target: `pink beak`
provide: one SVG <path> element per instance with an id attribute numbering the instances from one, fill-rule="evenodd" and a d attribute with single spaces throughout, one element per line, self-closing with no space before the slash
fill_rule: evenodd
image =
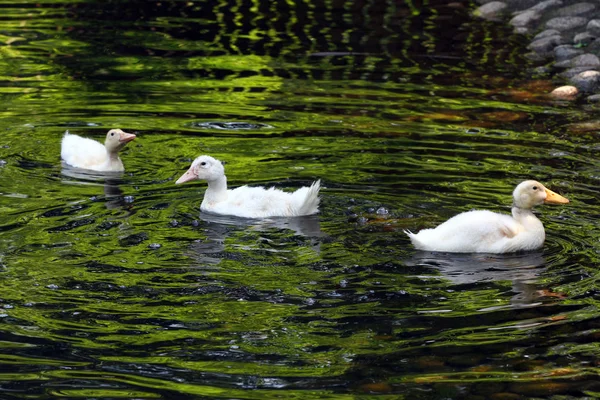
<path id="1" fill-rule="evenodd" d="M 197 179 L 197 178 L 193 171 L 192 172 L 192 168 L 189 169 L 174 183 L 179 184 Z"/>
<path id="2" fill-rule="evenodd" d="M 120 131 L 119 142 L 122 143 L 127 143 L 135 139 L 137 135 L 128 133 L 122 131 L 121 133 Z"/>

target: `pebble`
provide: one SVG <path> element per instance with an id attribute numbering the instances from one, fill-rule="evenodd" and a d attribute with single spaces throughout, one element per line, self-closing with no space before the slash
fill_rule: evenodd
<path id="1" fill-rule="evenodd" d="M 531 26 L 543 16 L 539 12 L 531 10 L 526 11 L 521 13 L 512 18 L 508 23 L 516 27 L 527 27 Z"/>
<path id="2" fill-rule="evenodd" d="M 555 35 L 553 36 L 546 37 L 537 40 L 529 44 L 527 48 L 534 51 L 538 53 L 548 53 L 552 51 L 556 47 L 564 43 L 563 39 L 561 35 Z"/>
<path id="3" fill-rule="evenodd" d="M 475 15 L 482 18 L 489 20 L 499 20 L 506 12 L 507 8 L 507 4 L 503 2 L 499 1 L 493 1 L 483 5 L 476 10 Z"/>
<path id="4" fill-rule="evenodd" d="M 553 90 L 550 95 L 555 99 L 566 100 L 574 100 L 578 93 L 579 92 L 577 88 L 573 86 L 562 86 Z"/>
<path id="5" fill-rule="evenodd" d="M 572 45 L 567 44 L 565 45 L 560 45 L 554 48 L 554 56 L 557 61 L 562 61 L 569 60 L 584 53 L 583 50 L 577 49 Z"/>
<path id="6" fill-rule="evenodd" d="M 580 73 L 576 75 L 570 79 L 571 83 L 578 89 L 583 92 L 590 93 L 597 91 L 600 87 L 600 72 L 596 71 L 589 70 Z"/>
<path id="7" fill-rule="evenodd" d="M 579 67 L 596 68 L 600 66 L 600 59 L 596 55 L 592 54 L 583 54 L 576 57 L 571 60 L 571 67 Z"/>
<path id="8" fill-rule="evenodd" d="M 566 79 L 570 79 L 576 75 L 585 71 L 589 70 L 589 68 L 583 67 L 578 67 L 576 68 L 571 68 L 559 74 L 562 78 Z"/>
<path id="9" fill-rule="evenodd" d="M 578 34 L 574 37 L 573 41 L 575 45 L 582 47 L 588 46 L 591 42 L 595 41 L 596 37 L 596 36 L 591 34 L 591 33 L 586 31 Z"/>
<path id="10" fill-rule="evenodd" d="M 587 25 L 586 30 L 591 33 L 589 34 L 600 36 L 600 19 L 591 19 Z"/>
<path id="11" fill-rule="evenodd" d="M 555 12 L 560 17 L 584 17 L 595 11 L 597 5 L 587 2 L 580 2 L 582 3 L 577 3 L 560 9 Z"/>
<path id="12" fill-rule="evenodd" d="M 539 33 L 533 37 L 533 41 L 547 37 L 551 36 L 560 35 L 560 33 L 558 30 L 552 29 L 547 29 Z"/>
<path id="13" fill-rule="evenodd" d="M 566 31 L 575 29 L 583 26 L 587 24 L 588 20 L 582 17 L 558 17 L 550 20 L 546 23 L 546 27 L 550 29 L 555 29 L 559 31 Z"/>
<path id="14" fill-rule="evenodd" d="M 547 0 L 539 3 L 529 8 L 529 10 L 533 10 L 541 13 L 549 9 L 557 7 L 562 6 L 563 2 L 562 0 Z"/>
<path id="15" fill-rule="evenodd" d="M 555 75 L 569 85 L 556 88 L 550 95 L 553 99 L 573 100 L 581 93 L 587 93 L 589 102 L 598 102 L 600 98 L 600 75 L 595 71 L 600 69 L 600 3 L 595 1 L 559 0 L 536 1 L 532 0 L 508 0 L 500 1 L 476 0 L 482 5 L 474 12 L 483 18 L 496 19 L 500 16 L 505 18 L 507 24 L 511 25 L 515 33 L 531 34 L 527 48 L 531 51 L 525 55 L 531 62 L 538 63 L 532 67 L 532 74 L 551 76 Z M 547 63 L 550 58 L 555 63 Z"/>

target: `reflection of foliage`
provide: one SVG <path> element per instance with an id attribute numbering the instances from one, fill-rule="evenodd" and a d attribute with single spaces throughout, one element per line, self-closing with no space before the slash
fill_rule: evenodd
<path id="1" fill-rule="evenodd" d="M 199 396 L 244 397 L 327 398 L 333 389 L 377 381 L 361 388 L 406 394 L 405 385 L 453 384 L 458 378 L 474 382 L 480 377 L 499 382 L 537 379 L 534 364 L 518 364 L 534 353 L 548 373 L 556 373 L 555 357 L 596 355 L 595 347 L 586 343 L 558 346 L 578 329 L 585 341 L 595 335 L 594 269 L 581 284 L 579 265 L 596 264 L 596 229 L 589 214 L 552 209 L 542 211 L 549 234 L 548 274 L 526 287 L 529 292 L 562 284 L 565 292 L 588 298 L 589 309 L 580 309 L 581 301 L 539 296 L 540 307 L 511 308 L 515 288 L 510 272 L 503 277 L 458 284 L 434 266 L 408 263 L 408 242 L 400 230 L 436 224 L 451 214 L 477 206 L 506 211 L 515 182 L 534 173 L 564 189 L 574 170 L 590 182 L 578 199 L 595 211 L 597 162 L 578 154 L 579 146 L 526 121 L 542 116 L 546 128 L 557 117 L 545 103 L 513 104 L 509 86 L 518 84 L 501 76 L 519 67 L 516 46 L 496 47 L 494 25 L 464 24 L 468 10 L 449 11 L 444 1 L 419 9 L 396 2 L 122 1 L 46 1 L 3 8 L 0 67 L 3 131 L 1 152 L 0 233 L 3 350 L 0 358 L 20 373 L 0 373 L 0 379 L 50 386 L 55 382 L 87 380 L 90 386 L 122 385 L 114 389 L 59 390 L 75 397 L 156 397 L 162 389 Z M 175 188 L 173 181 L 200 152 L 225 160 L 230 184 L 277 184 L 289 190 L 320 177 L 324 184 L 320 237 L 310 237 L 278 226 L 228 225 L 199 219 L 198 206 L 205 183 Z M 69 178 L 59 168 L 59 137 L 65 129 L 100 138 L 109 126 L 136 130 L 140 135 L 122 154 L 128 171 L 114 185 Z M 263 124 L 261 129 L 212 129 L 225 120 Z M 571 270 L 563 270 L 564 253 L 578 262 Z M 392 211 L 387 219 L 375 215 L 381 205 Z M 594 139 L 580 138 L 592 149 Z"/>

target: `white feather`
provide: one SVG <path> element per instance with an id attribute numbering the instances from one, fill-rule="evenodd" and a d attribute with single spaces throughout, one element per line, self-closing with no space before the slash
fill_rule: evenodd
<path id="1" fill-rule="evenodd" d="M 209 156 L 199 156 L 192 164 L 188 171 L 178 179 L 177 183 L 181 183 L 196 179 L 206 180 L 209 184 L 200 207 L 202 211 L 218 214 L 250 218 L 283 217 L 300 216 L 318 213 L 320 181 L 316 181 L 309 187 L 303 187 L 293 192 L 287 192 L 271 187 L 272 188 L 242 186 L 234 189 L 227 189 L 227 180 L 221 162 Z"/>

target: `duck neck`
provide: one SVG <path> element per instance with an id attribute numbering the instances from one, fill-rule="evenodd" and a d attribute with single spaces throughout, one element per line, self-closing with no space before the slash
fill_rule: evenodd
<path id="1" fill-rule="evenodd" d="M 123 164 L 120 158 L 119 159 L 118 151 L 112 151 L 108 149 L 107 150 L 107 151 L 106 169 L 111 170 L 116 170 L 123 169 Z"/>
<path id="2" fill-rule="evenodd" d="M 222 176 L 222 177 L 212 180 L 207 181 L 208 187 L 205 193 L 204 200 L 209 203 L 214 203 L 222 201 L 227 198 L 227 180 L 226 176 Z"/>
<path id="3" fill-rule="evenodd" d="M 514 219 L 529 230 L 541 229 L 543 232 L 543 226 L 541 222 L 534 214 L 531 208 L 521 208 L 513 204 L 512 210 L 512 214 Z"/>

